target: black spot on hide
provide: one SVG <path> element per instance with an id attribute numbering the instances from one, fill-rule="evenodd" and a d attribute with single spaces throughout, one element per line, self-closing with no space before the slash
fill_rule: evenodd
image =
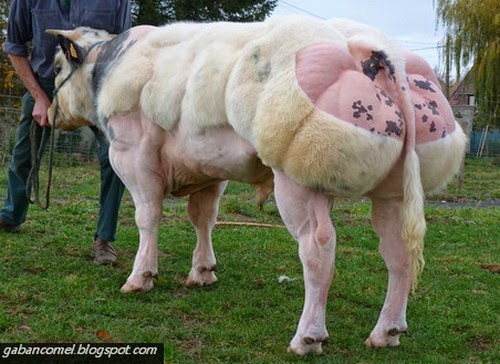
<path id="1" fill-rule="evenodd" d="M 429 132 L 433 133 L 437 130 L 435 126 L 436 126 L 434 121 L 432 121 L 430 125 Z"/>
<path id="2" fill-rule="evenodd" d="M 427 122 L 429 118 L 428 117 L 427 115 L 423 115 L 421 118 L 422 122 L 425 123 Z"/>
<path id="3" fill-rule="evenodd" d="M 355 110 L 353 114 L 353 117 L 357 119 L 361 117 L 363 115 L 361 114 L 366 114 L 366 121 L 373 121 L 373 115 L 368 112 L 373 110 L 373 106 L 371 105 L 364 106 L 361 100 L 356 100 L 358 101 L 353 102 L 352 107 Z"/>
<path id="4" fill-rule="evenodd" d="M 441 137 L 442 138 L 444 138 L 446 135 L 447 133 L 445 128 L 442 132 Z"/>
<path id="5" fill-rule="evenodd" d="M 271 63 L 268 61 L 257 73 L 257 78 L 258 82 L 263 82 L 268 79 L 271 73 Z"/>
<path id="6" fill-rule="evenodd" d="M 372 51 L 371 57 L 367 60 L 361 62 L 362 69 L 364 74 L 369 77 L 373 82 L 380 70 L 385 69 L 389 71 L 390 78 L 395 82 L 394 72 L 395 74 L 395 67 L 388 58 L 387 54 L 383 51 Z"/>
<path id="7" fill-rule="evenodd" d="M 415 85 L 420 88 L 420 89 L 429 91 L 434 93 L 436 92 L 432 87 L 432 85 L 430 81 L 428 80 L 414 80 Z"/>
<path id="8" fill-rule="evenodd" d="M 130 35 L 130 30 L 129 30 L 104 43 L 100 47 L 92 73 L 92 88 L 96 97 L 104 80 L 112 68 L 117 65 L 122 56 L 135 44 L 135 40 L 126 44 L 126 42 Z"/>
<path id="9" fill-rule="evenodd" d="M 261 55 L 261 51 L 259 46 L 256 46 L 251 56 L 254 63 L 255 64 L 257 64 L 259 62 Z"/>
<path id="10" fill-rule="evenodd" d="M 413 105 L 419 110 L 423 110 L 425 108 L 429 109 L 432 113 L 434 115 L 440 115 L 439 111 L 438 110 L 438 104 L 434 101 L 429 101 L 431 102 L 421 104 L 417 104 Z"/>
<path id="11" fill-rule="evenodd" d="M 430 101 L 427 105 L 430 110 L 431 110 L 433 115 L 440 115 L 440 114 L 437 109 L 438 107 L 436 101 Z"/>
<path id="12" fill-rule="evenodd" d="M 376 85 L 377 92 L 376 96 L 379 101 L 382 101 L 382 97 L 385 99 L 384 102 L 387 106 L 392 107 L 393 107 L 395 103 L 394 102 L 393 100 L 386 91 L 381 88 L 377 86 Z"/>
<path id="13" fill-rule="evenodd" d="M 387 127 L 386 127 L 385 131 L 389 136 L 393 133 L 400 137 L 402 136 L 403 129 L 402 131 L 402 122 L 399 123 L 399 124 L 393 121 L 387 120 L 386 123 Z"/>

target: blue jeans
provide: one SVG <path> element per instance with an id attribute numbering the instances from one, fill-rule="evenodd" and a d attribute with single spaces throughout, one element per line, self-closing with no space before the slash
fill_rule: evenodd
<path id="1" fill-rule="evenodd" d="M 27 180 L 31 167 L 31 149 L 30 130 L 32 122 L 36 123 L 32 117 L 34 105 L 34 98 L 27 92 L 22 99 L 22 110 L 17 132 L 17 141 L 12 153 L 12 156 L 8 171 L 7 195 L 4 207 L 0 211 L 0 219 L 11 225 L 19 225 L 25 222 L 29 204 L 26 193 Z M 111 168 L 108 156 L 109 144 L 104 134 L 95 128 L 91 128 L 96 138 L 98 145 L 97 156 L 100 164 L 101 180 L 99 217 L 95 236 L 108 241 L 115 241 L 119 207 L 125 188 L 123 184 Z M 39 78 L 39 83 L 49 96 L 52 96 L 54 89 L 53 81 Z M 36 138 L 39 145 L 43 129 L 36 124 Z"/>

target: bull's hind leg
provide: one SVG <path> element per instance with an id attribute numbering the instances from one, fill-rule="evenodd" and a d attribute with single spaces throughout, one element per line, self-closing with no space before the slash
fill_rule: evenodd
<path id="1" fill-rule="evenodd" d="M 406 332 L 407 327 L 406 318 L 406 307 L 411 285 L 411 273 L 409 257 L 402 235 L 402 219 L 403 199 L 389 199 L 385 200 L 373 198 L 372 224 L 380 239 L 379 250 L 385 261 L 389 274 L 387 291 L 385 301 L 376 325 L 364 345 L 370 347 L 398 346 L 400 334 Z"/>
<path id="2" fill-rule="evenodd" d="M 218 203 L 228 182 L 221 182 L 211 186 L 190 195 L 187 209 L 189 217 L 196 230 L 197 236 L 197 244 L 192 256 L 192 267 L 186 282 L 186 286 L 199 286 L 210 285 L 218 281 L 215 275 L 216 265 L 216 260 L 212 246 L 211 233 L 216 221 L 218 210 Z"/>
<path id="3" fill-rule="evenodd" d="M 289 346 L 289 351 L 302 355 L 312 352 L 321 354 L 323 342 L 328 339 L 328 335 L 325 324 L 325 316 L 327 297 L 333 274 L 334 267 L 336 236 L 329 214 L 333 201 L 323 194 L 311 190 L 297 184 L 281 172 L 275 171 L 275 193 L 276 201 L 282 217 L 288 229 L 299 244 L 299 254 L 304 270 L 305 301 L 303 310 L 296 333 Z"/>

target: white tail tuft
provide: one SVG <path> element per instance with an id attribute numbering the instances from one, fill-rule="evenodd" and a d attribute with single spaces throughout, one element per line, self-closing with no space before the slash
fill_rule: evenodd
<path id="1" fill-rule="evenodd" d="M 421 182 L 419 159 L 415 150 L 408 150 L 404 165 L 404 198 L 403 221 L 403 227 L 402 234 L 408 251 L 410 267 L 412 276 L 412 289 L 415 290 L 420 275 L 425 264 L 423 254 L 424 242 L 424 238 L 426 231 L 426 224 L 424 210 L 424 194 Z"/>

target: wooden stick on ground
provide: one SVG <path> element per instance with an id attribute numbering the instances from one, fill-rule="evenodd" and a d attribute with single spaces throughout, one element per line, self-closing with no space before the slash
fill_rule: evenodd
<path id="1" fill-rule="evenodd" d="M 272 227 L 285 228 L 285 226 L 281 225 L 269 224 L 265 223 L 245 222 L 222 221 L 217 221 L 219 222 L 216 222 L 216 226 L 242 226 L 263 227 Z"/>

